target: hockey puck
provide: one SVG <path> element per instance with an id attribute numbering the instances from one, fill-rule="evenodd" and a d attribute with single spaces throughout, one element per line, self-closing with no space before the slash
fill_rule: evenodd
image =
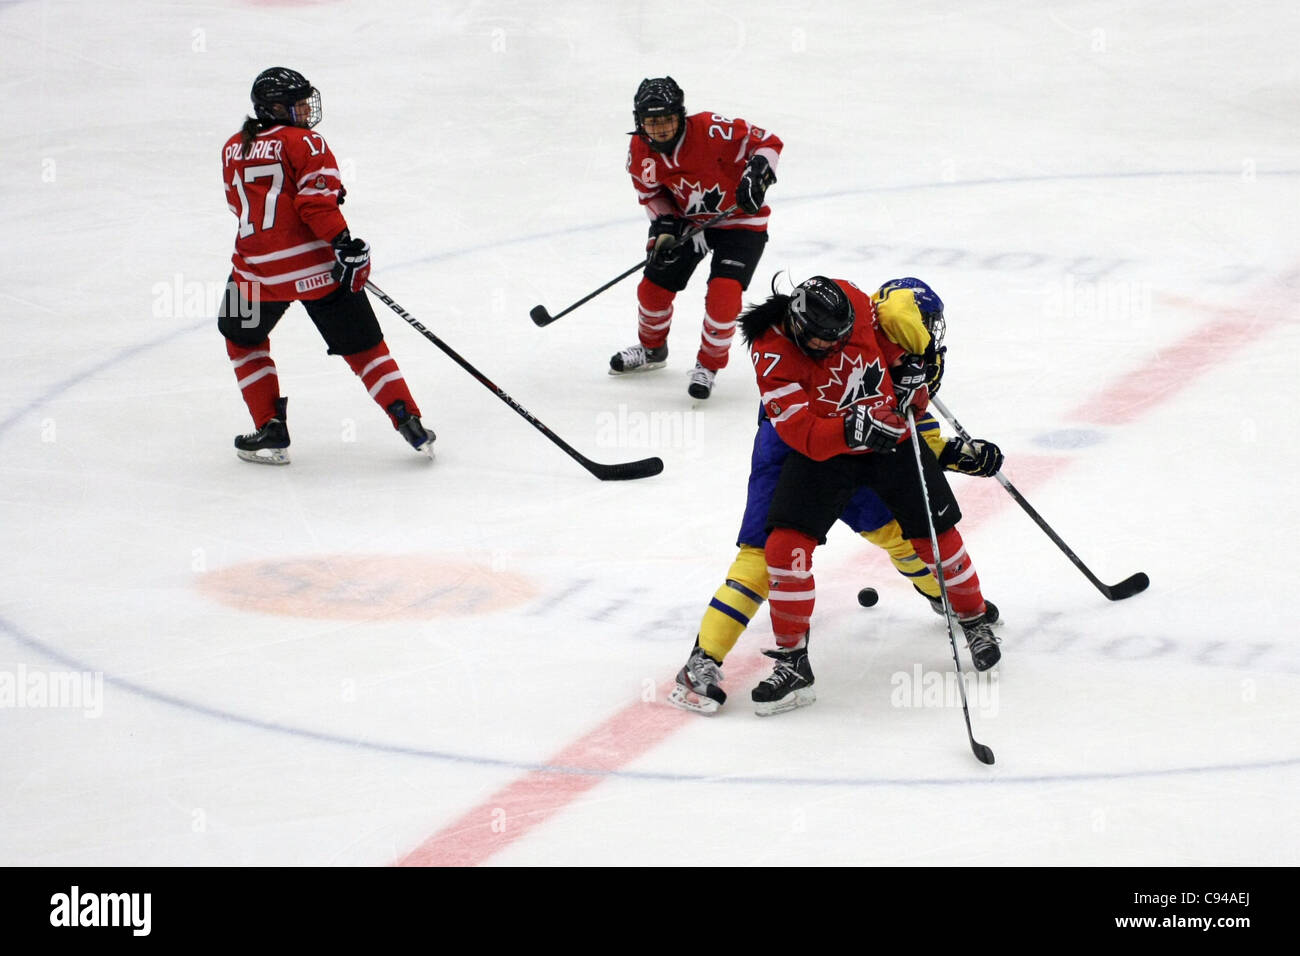
<path id="1" fill-rule="evenodd" d="M 858 592 L 858 602 L 863 607 L 871 607 L 878 603 L 879 597 L 876 589 L 869 587 L 865 587 Z"/>

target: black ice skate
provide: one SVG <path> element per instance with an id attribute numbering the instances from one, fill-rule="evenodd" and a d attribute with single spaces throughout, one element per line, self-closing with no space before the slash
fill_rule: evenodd
<path id="1" fill-rule="evenodd" d="M 414 449 L 430 458 L 433 458 L 433 446 L 436 436 L 432 430 L 425 427 L 418 416 L 409 413 L 403 400 L 396 400 L 385 409 L 398 423 L 398 431 Z"/>
<path id="2" fill-rule="evenodd" d="M 999 646 L 1000 640 L 993 634 L 987 613 L 972 619 L 958 621 L 967 639 L 967 646 L 970 650 L 973 664 L 977 671 L 987 670 L 997 664 L 1001 656 Z"/>
<path id="3" fill-rule="evenodd" d="M 806 646 L 790 650 L 779 648 L 761 652 L 776 661 L 773 673 L 757 685 L 750 693 L 758 716 L 768 716 L 783 713 L 815 702 L 816 696 L 812 686 L 814 682 Z"/>
<path id="4" fill-rule="evenodd" d="M 663 367 L 666 363 L 668 350 L 666 345 L 657 348 L 647 349 L 639 343 L 619 352 L 611 357 L 609 374 L 614 375 L 652 370 Z"/>
<path id="5" fill-rule="evenodd" d="M 234 441 L 238 457 L 244 461 L 277 465 L 290 464 L 288 449 L 290 442 L 286 421 L 287 398 L 282 397 L 275 400 L 275 416 L 255 432 L 237 436 Z"/>
<path id="6" fill-rule="evenodd" d="M 914 589 L 929 602 L 934 612 L 939 616 L 944 617 L 944 607 L 941 597 L 931 597 L 914 584 Z M 1000 623 L 1000 612 L 994 603 L 986 600 L 985 620 L 991 627 Z"/>
<path id="7" fill-rule="evenodd" d="M 676 684 L 668 699 L 669 703 L 686 710 L 704 714 L 714 714 L 725 701 L 726 695 L 720 686 L 722 665 L 699 647 L 697 636 L 697 642 L 686 664 L 676 677 Z"/>
<path id="8" fill-rule="evenodd" d="M 690 374 L 690 382 L 688 388 L 688 394 L 693 398 L 700 400 L 708 399 L 713 388 L 716 372 L 707 369 L 697 362 L 694 369 Z"/>

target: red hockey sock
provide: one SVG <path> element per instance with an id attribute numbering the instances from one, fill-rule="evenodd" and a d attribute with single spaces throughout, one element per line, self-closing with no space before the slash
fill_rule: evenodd
<path id="1" fill-rule="evenodd" d="M 663 347 L 666 343 L 669 332 L 673 310 L 674 293 L 643 277 L 637 288 L 638 310 L 638 333 L 640 343 L 647 349 Z"/>
<path id="2" fill-rule="evenodd" d="M 985 606 L 977 573 L 957 529 L 953 528 L 937 536 L 943 565 L 944 582 L 951 605 L 959 618 L 968 619 L 984 613 Z M 912 546 L 933 574 L 936 568 L 930 538 L 909 539 Z"/>
<path id="3" fill-rule="evenodd" d="M 252 347 L 239 346 L 227 339 L 226 346 L 241 392 L 256 428 L 260 428 L 275 416 L 275 402 L 279 395 L 279 384 L 275 365 L 270 355 L 269 338 Z"/>
<path id="4" fill-rule="evenodd" d="M 738 281 L 728 278 L 713 278 L 708 284 L 705 300 L 705 316 L 701 340 L 701 346 L 696 360 L 706 368 L 715 372 L 727 366 L 731 342 L 735 331 L 737 318 L 742 308 L 742 288 Z"/>
<path id="5" fill-rule="evenodd" d="M 379 406 L 386 411 L 395 400 L 403 400 L 408 412 L 419 417 L 421 413 L 406 385 L 402 372 L 391 355 L 385 342 L 381 340 L 377 345 L 363 352 L 343 356 Z M 390 415 L 395 428 L 399 423 Z"/>
<path id="6" fill-rule="evenodd" d="M 808 632 L 815 601 L 815 584 L 811 568 L 812 554 L 817 544 L 815 539 L 793 529 L 779 528 L 772 531 L 764 548 L 769 577 L 769 606 L 772 626 L 778 646 L 786 648 L 795 647 Z"/>

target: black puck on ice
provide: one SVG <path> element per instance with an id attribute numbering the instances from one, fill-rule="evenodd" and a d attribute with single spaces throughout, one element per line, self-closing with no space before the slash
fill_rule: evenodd
<path id="1" fill-rule="evenodd" d="M 871 607 L 878 603 L 879 597 L 876 589 L 869 587 L 865 587 L 858 592 L 858 602 L 863 607 Z"/>

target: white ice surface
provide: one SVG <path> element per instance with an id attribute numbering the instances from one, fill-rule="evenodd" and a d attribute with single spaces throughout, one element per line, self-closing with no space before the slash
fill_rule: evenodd
<path id="1" fill-rule="evenodd" d="M 0 864 L 390 864 L 592 731 L 612 727 L 613 771 L 494 854 L 490 864 L 672 864 L 704 860 L 740 864 L 1297 864 L 1300 680 L 1292 569 L 1300 446 L 1289 438 L 1300 370 L 1300 93 L 1295 5 L 950 2 L 778 4 L 75 2 L 0 3 L 3 280 L 0 297 L 0 681 L 67 671 L 103 674 L 102 714 L 44 706 L 23 687 L 0 711 Z M 615 716 L 681 667 L 702 611 L 733 556 L 758 402 L 741 346 L 706 404 L 684 392 L 700 326 L 704 273 L 678 299 L 669 368 L 631 381 L 605 375 L 608 354 L 635 341 L 634 278 L 541 331 L 527 319 L 535 303 L 559 310 L 639 258 L 645 223 L 623 169 L 632 94 L 641 77 L 669 73 L 686 88 L 688 107 L 746 117 L 785 139 L 768 247 L 747 300 L 761 298 L 772 273 L 844 275 L 869 288 L 899 274 L 925 277 L 948 303 L 950 365 L 942 396 L 970 429 L 1003 445 L 1009 476 L 1104 581 L 1146 570 L 1150 591 L 1109 604 L 993 482 L 955 478 L 980 579 L 1007 621 L 995 700 L 972 709 L 976 736 L 998 754 L 992 769 L 973 760 L 957 707 L 894 707 L 894 679 L 952 668 L 943 627 L 876 551 L 838 528 L 817 555 L 816 706 L 767 721 L 752 715 L 744 680 L 715 719 L 690 719 L 649 746 Z M 272 337 L 293 431 L 292 466 L 266 469 L 238 462 L 229 441 L 249 424 L 206 302 L 226 273 L 234 224 L 220 196 L 219 147 L 245 114 L 251 77 L 273 63 L 299 68 L 323 91 L 325 135 L 343 165 L 351 228 L 373 244 L 376 282 L 574 446 L 602 462 L 663 455 L 663 476 L 601 485 L 379 303 L 389 342 L 439 439 L 432 466 L 411 453 L 296 307 Z M 1079 407 L 1155 374 L 1161 392 L 1128 421 L 1082 422 Z M 772 638 L 764 609 L 727 666 L 742 671 Z M 238 602 L 271 588 L 302 601 L 282 614 Z M 1188 345 L 1217 333 L 1215 360 L 1203 368 Z M 877 608 L 855 605 L 863 583 L 881 590 Z"/>

